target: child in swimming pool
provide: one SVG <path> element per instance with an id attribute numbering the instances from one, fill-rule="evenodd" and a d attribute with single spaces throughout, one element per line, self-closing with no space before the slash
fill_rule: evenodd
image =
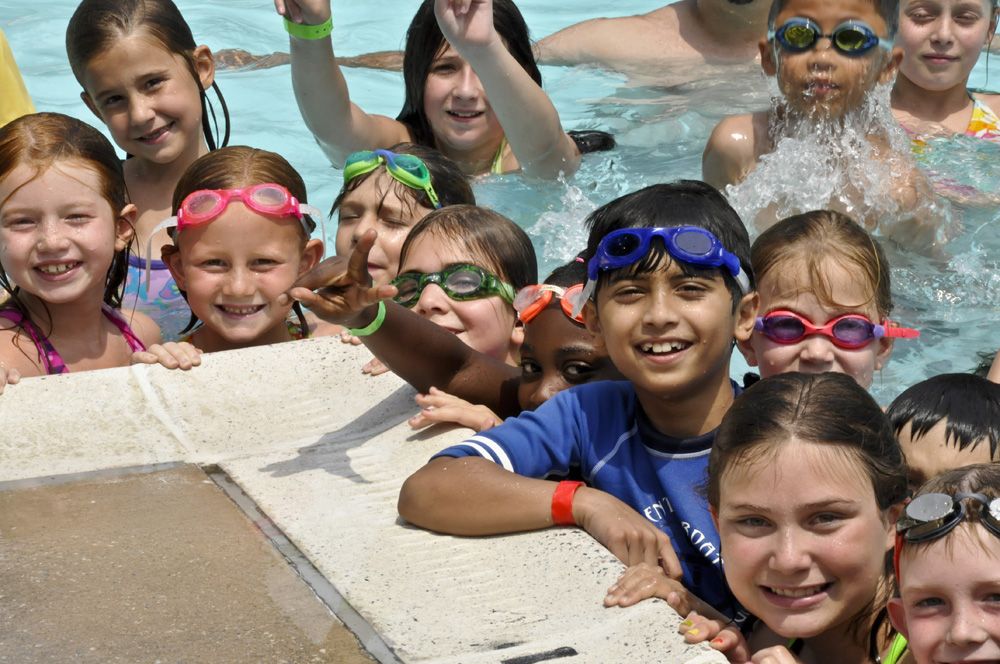
<path id="1" fill-rule="evenodd" d="M 975 94 L 968 90 L 969 77 L 983 48 L 989 44 L 996 30 L 998 13 L 994 0 L 902 0 L 896 43 L 902 50 L 903 56 L 891 95 L 892 109 L 898 120 L 916 140 L 929 135 L 947 135 L 960 134 L 1000 143 L 1000 94 Z"/>
<path id="2" fill-rule="evenodd" d="M 911 491 L 915 490 L 930 479 L 950 469 L 979 463 L 1000 462 L 1000 386 L 979 376 L 958 373 L 938 375 L 911 386 L 899 395 L 886 410 L 907 461 Z"/>
<path id="3" fill-rule="evenodd" d="M 898 523 L 895 550 L 895 574 L 900 596 L 889 601 L 888 608 L 892 623 L 908 640 L 907 649 L 915 664 L 933 664 L 939 662 L 1000 662 L 1000 495 L 1000 464 L 973 465 L 953 470 L 926 483 L 905 509 Z"/>
<path id="4" fill-rule="evenodd" d="M 167 339 L 176 339 L 187 320 L 188 311 L 165 265 L 158 261 L 159 248 L 170 241 L 167 233 L 161 232 L 149 242 L 149 234 L 157 223 L 170 214 L 171 198 L 182 173 L 200 156 L 228 142 L 228 113 L 215 81 L 212 53 L 205 45 L 196 45 L 189 27 L 171 0 L 83 0 L 70 20 L 66 36 L 67 53 L 73 73 L 83 88 L 81 96 L 88 108 L 107 126 L 114 142 L 129 155 L 123 166 L 130 199 L 139 207 L 135 227 L 138 253 L 151 244 L 157 255 L 149 257 L 143 253 L 130 257 L 124 307 L 144 312 L 157 321 Z M 211 134 L 205 90 L 214 88 L 224 109 L 225 134 L 220 142 Z M 150 281 L 143 277 L 147 265 L 155 277 Z"/>
<path id="5" fill-rule="evenodd" d="M 542 285 L 527 285 L 515 296 L 514 305 L 524 329 L 519 369 L 476 351 L 435 325 L 430 325 L 403 307 L 388 304 L 382 325 L 361 339 L 397 373 L 423 393 L 416 398 L 423 411 L 409 421 L 415 429 L 437 422 L 452 422 L 478 430 L 492 427 L 504 418 L 535 408 L 556 393 L 571 386 L 595 380 L 620 377 L 592 335 L 572 313 L 575 295 L 581 291 L 587 274 L 583 262 L 574 261 L 555 270 Z M 297 282 L 296 294 L 326 320 L 341 322 L 356 318 L 376 318 L 379 304 L 368 305 L 372 310 L 364 311 L 371 291 L 367 274 L 363 271 L 364 251 L 372 239 L 369 233 L 350 261 L 338 256 L 339 266 L 327 264 Z"/>
<path id="6" fill-rule="evenodd" d="M 398 274 L 400 250 L 411 228 L 433 210 L 455 204 L 475 205 L 475 198 L 467 178 L 452 161 L 434 149 L 414 144 L 400 143 L 386 150 L 360 151 L 348 156 L 344 171 L 344 184 L 330 211 L 340 213 L 335 243 L 337 256 L 349 256 L 361 236 L 370 229 L 376 229 L 378 235 L 368 257 L 367 269 L 376 285 L 389 284 Z"/>
<path id="7" fill-rule="evenodd" d="M 164 228 L 174 228 L 174 243 L 162 247 L 162 256 L 191 308 L 191 321 L 187 329 L 201 322 L 185 339 L 206 353 L 307 338 L 316 334 L 315 321 L 308 320 L 297 305 L 292 319 L 293 304 L 279 297 L 322 259 L 323 241 L 310 238 L 316 226 L 312 216 L 323 214 L 306 203 L 306 188 L 299 174 L 279 154 L 242 146 L 217 149 L 197 159 L 182 176 L 173 198 L 174 216 L 159 225 Z"/>
<path id="8" fill-rule="evenodd" d="M 339 164 L 354 150 L 410 142 L 436 147 L 468 174 L 501 173 L 520 169 L 530 175 L 554 179 L 561 172 L 571 175 L 578 167 L 580 156 L 574 141 L 562 130 L 557 112 L 542 88 L 524 21 L 512 0 L 423 0 L 409 28 L 403 66 L 406 91 L 404 106 L 396 120 L 366 113 L 351 102 L 345 79 L 334 57 L 329 29 L 331 17 L 330 0 L 275 0 L 276 11 L 285 16 L 289 32 L 293 83 L 302 115 L 332 163 Z"/>
<path id="9" fill-rule="evenodd" d="M 877 240 L 845 215 L 825 209 L 785 218 L 761 234 L 752 245 L 751 258 L 758 281 L 760 311 L 755 330 L 748 341 L 739 343 L 749 365 L 758 367 L 763 378 L 788 371 L 815 373 L 834 371 L 848 374 L 864 388 L 871 386 L 874 372 L 882 368 L 889 359 L 895 339 L 915 337 L 918 331 L 896 326 L 888 318 L 893 308 L 888 260 Z"/>
<path id="10" fill-rule="evenodd" d="M 97 130 L 73 118 L 52 112 L 22 116 L 0 129 L 0 283 L 8 297 L 0 310 L 0 387 L 26 377 L 129 365 L 134 354 L 161 340 L 157 324 L 140 312 L 119 312 L 128 251 L 136 209 L 128 200 L 120 163 L 111 144 Z"/>
<path id="11" fill-rule="evenodd" d="M 886 556 L 892 547 L 895 510 L 906 495 L 906 467 L 888 421 L 875 401 L 852 379 L 837 373 L 807 374 L 792 372 L 762 380 L 739 397 L 722 420 L 709 460 L 707 494 L 719 533 L 727 583 L 738 601 L 759 620 L 746 641 L 735 627 L 691 613 L 680 628 L 689 642 L 711 640 L 712 647 L 726 652 L 732 661 L 809 662 L 820 664 L 869 664 L 875 661 L 868 638 L 877 614 L 889 599 L 890 581 L 885 573 Z M 612 590 L 612 595 L 629 604 L 651 596 L 670 597 L 676 590 L 657 569 L 647 565 L 630 568 Z M 888 646 L 888 635 L 880 633 L 874 638 L 880 650 Z"/>
<path id="12" fill-rule="evenodd" d="M 771 110 L 725 118 L 716 126 L 705 148 L 702 165 L 704 180 L 725 190 L 737 208 L 762 230 L 782 217 L 821 207 L 850 213 L 872 229 L 876 227 L 908 244 L 929 248 L 946 239 L 940 212 L 933 204 L 933 190 L 905 152 L 893 143 L 891 114 L 879 98 L 878 85 L 887 86 L 895 74 L 903 53 L 891 45 L 898 18 L 896 3 L 885 0 L 773 0 L 768 22 L 768 38 L 760 42 L 761 65 L 767 75 L 776 77 L 782 97 Z M 794 163 L 795 175 L 790 177 L 788 167 Z"/>

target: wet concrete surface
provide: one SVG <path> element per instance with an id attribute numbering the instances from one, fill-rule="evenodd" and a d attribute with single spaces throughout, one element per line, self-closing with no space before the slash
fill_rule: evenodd
<path id="1" fill-rule="evenodd" d="M 258 529 L 206 475 L 196 466 L 180 466 L 164 470 L 88 477 L 65 483 L 0 483 L 0 662 L 335 662 L 349 664 L 373 662 L 354 637 L 307 586 Z"/>

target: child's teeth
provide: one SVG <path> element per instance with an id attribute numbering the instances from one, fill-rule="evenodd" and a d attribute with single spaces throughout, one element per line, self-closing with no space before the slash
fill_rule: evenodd
<path id="1" fill-rule="evenodd" d="M 39 270 L 47 274 L 61 274 L 66 272 L 74 267 L 75 263 L 67 263 L 65 264 L 57 264 L 41 266 L 40 265 Z"/>
<path id="2" fill-rule="evenodd" d="M 643 352 L 664 353 L 682 350 L 686 347 L 686 343 L 677 341 L 679 342 L 646 343 L 642 345 L 641 348 Z"/>
<path id="3" fill-rule="evenodd" d="M 785 597 L 796 598 L 811 596 L 819 592 L 822 588 L 822 586 L 814 586 L 810 587 L 793 589 L 771 588 L 770 589 L 774 594 Z"/>
<path id="4" fill-rule="evenodd" d="M 223 308 L 226 312 L 238 315 L 248 315 L 254 313 L 260 309 L 260 305 L 253 305 L 251 306 L 223 306 Z"/>

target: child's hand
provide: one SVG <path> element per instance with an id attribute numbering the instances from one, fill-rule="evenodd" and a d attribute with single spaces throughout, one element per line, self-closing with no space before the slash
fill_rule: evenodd
<path id="1" fill-rule="evenodd" d="M 723 653 L 732 664 L 744 664 L 751 662 L 749 646 L 742 634 L 736 626 L 726 622 L 723 618 L 716 618 L 708 617 L 692 611 L 680 625 L 678 630 L 687 643 L 697 643 L 709 641 L 710 647 Z"/>
<path id="2" fill-rule="evenodd" d="M 373 358 L 362 367 L 362 372 L 370 376 L 377 376 L 389 372 L 390 368 L 383 363 L 383 362 L 376 357 Z"/>
<path id="3" fill-rule="evenodd" d="M 337 256 L 325 260 L 297 280 L 290 290 L 278 298 L 279 304 L 287 303 L 286 297 L 300 301 L 320 318 L 328 322 L 357 327 L 357 319 L 367 307 L 396 294 L 396 288 L 390 285 L 374 286 L 367 270 L 368 256 L 378 234 L 373 230 L 369 230 L 362 235 L 348 258 Z"/>
<path id="4" fill-rule="evenodd" d="M 309 25 L 317 25 L 323 23 L 331 17 L 331 0 L 274 0 L 274 5 L 277 12 L 292 22 Z"/>
<path id="5" fill-rule="evenodd" d="M 415 401 L 423 410 L 408 421 L 410 426 L 414 429 L 419 429 L 440 422 L 451 422 L 480 432 L 502 423 L 501 419 L 491 410 L 485 406 L 473 404 L 431 386 L 428 394 L 418 394 Z"/>
<path id="6" fill-rule="evenodd" d="M 145 351 L 136 351 L 131 358 L 131 364 L 160 364 L 169 369 L 175 369 L 188 370 L 201 364 L 201 357 L 202 351 L 188 342 L 167 342 L 163 344 L 153 344 Z"/>
<path id="7" fill-rule="evenodd" d="M 614 585 L 610 587 L 603 604 L 608 607 L 615 606 L 628 607 L 648 598 L 657 597 L 666 600 L 672 598 L 671 606 L 681 605 L 680 593 L 686 591 L 680 583 L 666 576 L 661 567 L 652 565 L 642 562 L 627 569 Z M 687 608 L 683 611 L 678 611 L 682 615 L 686 615 L 691 609 Z"/>
<path id="8" fill-rule="evenodd" d="M 774 646 L 759 651 L 754 654 L 751 659 L 752 664 L 802 664 L 802 661 L 788 650 L 785 646 Z"/>
<path id="9" fill-rule="evenodd" d="M 493 20 L 493 0 L 435 0 L 435 14 L 444 38 L 460 53 L 465 49 L 489 46 L 498 39 Z"/>
<path id="10" fill-rule="evenodd" d="M 2 394 L 6 385 L 18 383 L 21 377 L 20 371 L 16 368 L 7 366 L 3 361 L 0 361 L 0 394 Z"/>
<path id="11" fill-rule="evenodd" d="M 362 344 L 363 342 L 361 338 L 353 335 L 348 332 L 344 329 L 339 335 L 341 342 L 345 344 L 357 346 Z"/>
<path id="12" fill-rule="evenodd" d="M 660 566 L 669 577 L 679 579 L 682 575 L 682 569 L 668 536 L 630 506 L 608 493 L 588 487 L 580 487 L 574 498 L 573 513 L 577 524 L 608 549 L 620 560 L 629 566 L 644 562 L 651 566 Z"/>

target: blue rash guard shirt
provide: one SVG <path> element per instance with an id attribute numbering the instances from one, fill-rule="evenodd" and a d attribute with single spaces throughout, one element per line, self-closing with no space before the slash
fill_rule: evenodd
<path id="1" fill-rule="evenodd" d="M 698 492 L 706 477 L 708 458 L 716 431 L 690 439 L 673 438 L 656 430 L 642 409 L 630 381 L 589 383 L 559 393 L 532 412 L 527 412 L 438 453 L 435 457 L 482 456 L 514 473 L 537 478 L 566 476 L 572 468 L 578 468 L 588 486 L 610 493 L 638 511 L 669 536 L 684 572 L 682 581 L 688 589 L 721 612 L 741 624 L 747 616 L 731 594 L 725 582 L 719 548 L 719 536 L 710 515 L 707 502 Z M 739 394 L 740 388 L 734 383 L 734 393 Z"/>

